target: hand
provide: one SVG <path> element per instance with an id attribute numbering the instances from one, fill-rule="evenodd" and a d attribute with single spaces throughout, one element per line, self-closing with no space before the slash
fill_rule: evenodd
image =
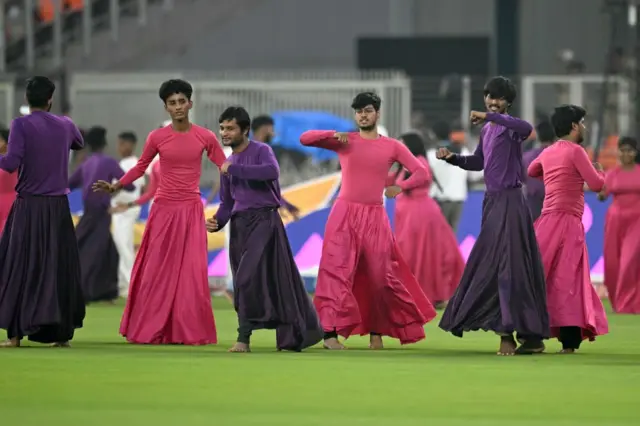
<path id="1" fill-rule="evenodd" d="M 599 172 L 603 172 L 604 170 L 603 166 L 598 162 L 594 162 L 593 165 L 595 169 Z"/>
<path id="2" fill-rule="evenodd" d="M 386 189 L 385 190 L 385 196 L 388 198 L 394 198 L 399 195 L 402 191 L 402 190 L 399 186 L 395 185 L 384 188 Z"/>
<path id="3" fill-rule="evenodd" d="M 112 184 L 106 181 L 102 180 L 99 180 L 92 185 L 93 192 L 105 192 L 109 194 L 112 194 L 116 192 L 120 189 L 120 187 L 119 183 Z"/>
<path id="4" fill-rule="evenodd" d="M 208 232 L 215 232 L 219 230 L 217 219 L 214 217 L 211 218 L 206 220 L 206 228 Z"/>
<path id="5" fill-rule="evenodd" d="M 220 169 L 221 173 L 224 174 L 228 174 L 228 169 L 231 164 L 229 161 L 225 161 L 222 165 Z"/>
<path id="6" fill-rule="evenodd" d="M 436 153 L 436 157 L 441 160 L 446 160 L 450 159 L 455 155 L 446 148 L 439 148 Z"/>
<path id="7" fill-rule="evenodd" d="M 607 199 L 607 195 L 604 189 L 596 195 L 599 201 L 605 201 Z"/>
<path id="8" fill-rule="evenodd" d="M 112 214 L 122 213 L 126 211 L 130 208 L 128 204 L 122 203 L 118 203 L 117 205 L 112 207 L 109 209 L 109 213 Z"/>
<path id="9" fill-rule="evenodd" d="M 337 132 L 332 136 L 339 141 L 344 144 L 347 144 L 348 142 L 348 133 L 344 132 Z"/>
<path id="10" fill-rule="evenodd" d="M 471 111 L 470 115 L 470 119 L 472 124 L 477 125 L 483 123 L 486 119 L 486 112 L 475 111 Z"/>

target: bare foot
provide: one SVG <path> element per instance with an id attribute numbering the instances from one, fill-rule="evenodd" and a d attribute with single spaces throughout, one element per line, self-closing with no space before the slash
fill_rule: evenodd
<path id="1" fill-rule="evenodd" d="M 323 346 L 325 349 L 334 350 L 343 350 L 347 348 L 343 345 L 343 344 L 339 342 L 337 338 L 330 338 L 324 340 Z"/>
<path id="2" fill-rule="evenodd" d="M 68 348 L 71 346 L 69 341 L 64 341 L 66 342 L 57 342 L 52 344 L 51 347 Z"/>
<path id="3" fill-rule="evenodd" d="M 0 343 L 0 348 L 9 348 L 20 347 L 20 340 L 16 338 L 12 338 L 14 339 L 9 339 L 5 341 Z"/>
<path id="4" fill-rule="evenodd" d="M 575 354 L 575 349 L 562 349 L 562 350 L 557 353 L 561 354 Z"/>
<path id="5" fill-rule="evenodd" d="M 233 347 L 228 350 L 228 352 L 235 353 L 247 353 L 251 352 L 250 347 L 249 345 L 244 343 L 236 342 Z"/>
<path id="6" fill-rule="evenodd" d="M 382 336 L 378 335 L 371 335 L 370 338 L 370 343 L 369 347 L 370 349 L 379 350 L 384 348 L 383 343 Z"/>
<path id="7" fill-rule="evenodd" d="M 517 344 L 512 336 L 501 336 L 501 341 L 499 350 L 496 355 L 503 356 L 511 356 L 515 355 Z"/>

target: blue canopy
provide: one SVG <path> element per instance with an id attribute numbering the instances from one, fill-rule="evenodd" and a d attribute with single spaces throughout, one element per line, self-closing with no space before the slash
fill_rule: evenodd
<path id="1" fill-rule="evenodd" d="M 273 141 L 273 145 L 301 152 L 311 157 L 316 161 L 324 161 L 333 159 L 337 156 L 335 152 L 318 148 L 303 146 L 300 142 L 300 137 L 302 133 L 308 130 L 334 130 L 340 132 L 354 131 L 355 126 L 352 120 L 345 119 L 330 113 L 319 111 L 281 111 L 271 114 L 274 120 L 274 127 L 275 137 Z"/>

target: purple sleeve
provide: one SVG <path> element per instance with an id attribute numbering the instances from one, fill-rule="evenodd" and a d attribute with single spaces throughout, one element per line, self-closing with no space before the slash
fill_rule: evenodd
<path id="1" fill-rule="evenodd" d="M 22 164 L 25 152 L 25 142 L 21 124 L 19 120 L 13 120 L 10 130 L 7 155 L 0 155 L 0 169 L 4 170 L 11 173 L 18 169 Z"/>
<path id="2" fill-rule="evenodd" d="M 250 165 L 231 164 L 228 168 L 228 173 L 229 175 L 243 179 L 261 181 L 271 181 L 279 179 L 279 166 L 271 147 L 265 144 L 261 144 L 257 159 L 258 164 Z"/>
<path id="3" fill-rule="evenodd" d="M 113 160 L 112 159 L 111 165 L 112 163 L 112 168 L 111 177 L 112 181 L 114 179 L 119 181 L 124 175 L 125 173 L 123 169 L 122 169 L 117 161 Z M 131 192 L 135 190 L 135 185 L 132 183 L 123 186 L 123 190 L 128 191 L 126 192 Z"/>
<path id="4" fill-rule="evenodd" d="M 484 167 L 484 158 L 482 146 L 483 145 L 482 134 L 480 140 L 477 147 L 472 155 L 466 155 L 454 154 L 454 156 L 446 161 L 450 164 L 457 166 L 465 170 L 472 171 L 482 171 Z"/>
<path id="5" fill-rule="evenodd" d="M 531 124 L 524 120 L 506 114 L 492 113 L 490 112 L 486 114 L 486 121 L 493 122 L 506 128 L 512 131 L 518 135 L 520 140 L 523 141 L 527 139 L 531 135 L 533 128 Z"/>
<path id="6" fill-rule="evenodd" d="M 66 118 L 71 128 L 72 135 L 72 139 L 70 149 L 76 151 L 84 149 L 84 142 L 83 137 L 79 129 L 71 119 Z"/>
<path id="7" fill-rule="evenodd" d="M 220 204 L 216 213 L 215 212 L 215 217 L 218 224 L 218 230 L 221 230 L 227 223 L 230 219 L 234 204 L 234 201 L 231 195 L 230 188 L 230 178 L 225 175 L 221 175 L 220 186 Z"/>

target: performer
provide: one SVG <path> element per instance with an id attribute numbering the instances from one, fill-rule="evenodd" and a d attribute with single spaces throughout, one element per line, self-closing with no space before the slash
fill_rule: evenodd
<path id="1" fill-rule="evenodd" d="M 141 190 L 144 185 L 144 178 L 140 178 L 133 183 L 135 189 L 129 192 L 122 191 L 114 196 L 112 200 L 112 209 L 113 239 L 119 255 L 118 278 L 118 284 L 119 296 L 127 298 L 129 290 L 131 275 L 135 258 L 134 239 L 134 230 L 135 224 L 140 215 L 140 207 L 136 206 L 131 209 L 124 209 L 120 213 L 117 209 L 120 204 L 125 204 L 135 200 L 140 197 Z M 137 142 L 137 138 L 134 132 L 122 132 L 118 137 L 118 151 L 121 158 L 119 165 L 124 172 L 128 171 L 136 165 L 138 158 L 134 153 Z"/>
<path id="2" fill-rule="evenodd" d="M 280 204 L 279 167 L 270 146 L 249 140 L 250 116 L 243 107 L 229 107 L 221 115 L 219 119 L 222 142 L 233 149 L 233 155 L 222 165 L 221 204 L 215 216 L 207 221 L 208 231 L 213 232 L 220 230 L 231 218 L 231 228 L 229 252 L 234 282 L 234 304 L 239 324 L 237 341 L 229 352 L 250 352 L 250 337 L 254 329 L 276 329 L 277 346 L 279 350 L 300 351 L 321 341 L 323 334 L 316 313 L 297 268 L 278 209 Z"/>
<path id="3" fill-rule="evenodd" d="M 607 211 L 605 223 L 604 256 L 604 284 L 607 289 L 609 299 L 615 312 L 623 314 L 640 314 L 640 268 L 638 268 L 638 259 L 640 259 L 640 222 L 637 217 L 640 210 L 640 166 L 636 163 L 638 156 L 638 147 L 636 139 L 628 137 L 624 137 L 619 140 L 619 151 L 620 165 L 609 172 L 605 179 L 605 188 L 598 196 L 603 202 L 609 195 L 613 195 L 613 202 Z"/>
<path id="4" fill-rule="evenodd" d="M 12 207 L 0 240 L 0 328 L 7 330 L 9 340 L 0 345 L 4 347 L 17 347 L 25 336 L 32 341 L 68 347 L 76 328 L 82 327 L 85 314 L 85 307 L 82 292 L 78 248 L 67 197 L 68 187 L 69 150 L 81 150 L 84 144 L 80 132 L 70 119 L 49 114 L 56 85 L 46 77 L 36 76 L 27 80 L 26 97 L 31 114 L 12 120 L 8 150 L 5 156 L 0 155 L 0 169 L 10 173 L 20 169 L 16 188 L 17 198 Z"/>
<path id="5" fill-rule="evenodd" d="M 538 146 L 530 150 L 523 153 L 523 164 L 526 178 L 525 183 L 525 190 L 526 198 L 532 217 L 534 223 L 540 215 L 542 210 L 543 202 L 545 195 L 543 182 L 538 179 L 527 176 L 526 171 L 531 163 L 549 146 L 555 141 L 555 135 L 553 127 L 549 121 L 544 121 L 536 126 L 536 132 L 539 142 Z"/>
<path id="6" fill-rule="evenodd" d="M 150 133 L 139 161 L 122 179 L 114 184 L 98 180 L 94 189 L 112 193 L 142 177 L 154 157 L 159 154 L 162 175 L 133 269 L 130 292 L 119 332 L 131 343 L 198 345 L 216 343 L 216 331 L 207 276 L 207 245 L 204 212 L 199 189 L 202 153 L 206 151 L 210 160 L 220 167 L 226 158 L 213 132 L 189 122 L 189 112 L 192 106 L 192 86 L 184 80 L 168 80 L 161 85 L 159 94 L 172 120 L 172 125 L 155 130 Z"/>
<path id="7" fill-rule="evenodd" d="M 18 173 L 14 172 L 10 173 L 0 169 L 0 236 L 3 230 L 11 208 L 16 197 L 15 189 L 18 181 Z M 9 136 L 9 131 L 3 128 L 0 132 L 0 155 L 6 155 Z"/>
<path id="8" fill-rule="evenodd" d="M 427 170 L 428 178 L 424 186 L 401 193 L 396 197 L 395 214 L 395 233 L 400 251 L 427 297 L 439 307 L 443 307 L 453 294 L 462 276 L 464 263 L 454 234 L 436 201 L 429 196 L 430 186 L 432 182 L 431 173 L 426 157 L 425 145 L 421 136 L 416 132 L 402 135 L 401 139 L 410 151 Z M 391 172 L 388 185 L 398 184 L 411 177 L 410 173 L 401 168 L 396 172 Z"/>
<path id="9" fill-rule="evenodd" d="M 102 193 L 95 193 L 92 189 L 92 184 L 98 180 L 112 181 L 120 178 L 125 174 L 116 160 L 103 152 L 107 144 L 105 128 L 97 126 L 89 129 L 85 137 L 85 141 L 90 151 L 89 155 L 73 174 L 69 181 L 70 191 L 82 187 L 82 194 L 84 210 L 76 229 L 82 276 L 82 285 L 85 303 L 104 301 L 113 302 L 118 296 L 118 272 L 119 256 L 111 234 L 110 195 Z M 132 184 L 123 189 L 131 192 L 136 187 Z"/>
<path id="10" fill-rule="evenodd" d="M 481 231 L 467 262 L 461 282 L 446 309 L 440 323 L 441 328 L 459 337 L 466 331 L 484 330 L 497 332 L 501 337 L 499 355 L 528 354 L 542 352 L 544 348 L 543 339 L 549 338 L 549 323 L 546 301 L 544 272 L 529 210 L 522 191 L 522 142 L 526 140 L 532 131 L 531 124 L 507 114 L 516 96 L 516 88 L 508 78 L 494 77 L 484 87 L 485 104 L 488 112 L 472 111 L 470 117 L 473 124 L 488 122 L 481 130 L 479 143 L 473 155 L 465 156 L 451 153 L 445 148 L 439 148 L 438 158 L 467 170 L 484 170 L 486 190 L 483 206 Z M 514 331 L 522 344 L 516 351 L 516 341 L 513 336 Z"/>
<path id="11" fill-rule="evenodd" d="M 597 192 L 603 188 L 604 178 L 592 165 L 582 145 L 585 129 L 584 125 L 585 109 L 572 105 L 556 107 L 552 117 L 552 123 L 559 140 L 544 151 L 528 168 L 529 177 L 543 178 L 546 192 L 542 213 L 535 227 L 544 266 L 547 292 L 547 299 L 552 337 L 557 337 L 563 344 L 562 353 L 573 353 L 578 349 L 583 339 L 594 340 L 597 335 L 602 335 L 608 332 L 607 318 L 601 302 L 591 282 L 589 261 L 582 218 L 584 210 L 584 195 L 583 186 L 586 181 L 590 189 Z"/>
<path id="12" fill-rule="evenodd" d="M 427 171 L 403 144 L 396 140 L 381 136 L 377 132 L 381 101 L 375 93 L 366 92 L 356 95 L 352 104 L 360 133 L 337 133 L 333 131 L 308 131 L 301 135 L 301 144 L 337 151 L 342 169 L 342 184 L 326 225 L 314 303 L 324 330 L 324 347 L 330 349 L 345 349 L 337 337 L 370 334 L 370 347 L 377 350 L 383 348 L 382 335 L 397 338 L 404 344 L 416 342 L 425 338 L 424 325 L 435 317 L 435 311 L 402 257 L 393 236 L 382 200 L 383 191 L 391 198 L 403 192 L 423 186 L 427 180 Z M 396 185 L 385 188 L 388 172 L 393 162 L 399 162 L 413 175 Z"/>

